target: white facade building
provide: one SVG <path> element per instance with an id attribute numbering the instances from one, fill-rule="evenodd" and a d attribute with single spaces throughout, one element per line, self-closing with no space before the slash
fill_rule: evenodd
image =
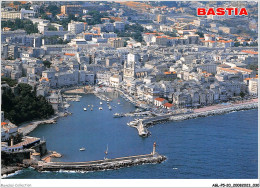
<path id="1" fill-rule="evenodd" d="M 84 23 L 82 22 L 76 22 L 72 21 L 72 22 L 68 24 L 68 31 L 69 31 L 73 33 L 78 34 L 84 31 Z"/>

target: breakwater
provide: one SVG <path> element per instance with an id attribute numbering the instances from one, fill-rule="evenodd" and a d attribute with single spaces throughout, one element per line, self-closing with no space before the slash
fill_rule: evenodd
<path id="1" fill-rule="evenodd" d="M 166 157 L 159 154 L 155 152 L 154 154 L 139 155 L 135 156 L 124 157 L 112 159 L 107 159 L 94 161 L 82 162 L 47 162 L 49 163 L 39 162 L 38 164 L 38 168 L 36 168 L 40 171 L 58 171 L 62 170 L 75 171 L 95 171 L 110 170 L 133 166 L 138 165 L 153 163 L 160 163 L 166 159 Z"/>
<path id="2" fill-rule="evenodd" d="M 169 118 L 169 120 L 176 121 L 184 120 L 189 119 L 200 117 L 204 117 L 214 115 L 219 115 L 227 113 L 234 111 L 247 110 L 251 109 L 258 108 L 258 103 L 253 103 L 249 104 L 243 104 L 229 107 L 223 108 L 212 110 L 201 112 L 193 113 L 189 114 L 185 114 L 177 116 L 173 116 Z"/>
<path id="3" fill-rule="evenodd" d="M 214 115 L 219 115 L 227 113 L 234 111 L 247 110 L 251 109 L 258 108 L 258 104 L 257 102 L 253 102 L 253 103 L 240 104 L 232 105 L 212 110 L 203 111 L 184 114 L 174 115 L 167 115 L 150 118 L 141 119 L 137 121 L 133 121 L 127 124 L 131 126 L 131 127 L 135 127 L 138 131 L 139 136 L 144 137 L 146 137 L 150 135 L 150 133 L 147 128 L 152 125 L 159 123 L 161 123 L 171 121 L 178 121 L 196 118 L 199 117 L 204 117 Z"/>

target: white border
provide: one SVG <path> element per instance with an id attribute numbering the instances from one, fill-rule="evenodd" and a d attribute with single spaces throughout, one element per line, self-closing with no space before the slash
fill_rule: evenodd
<path id="1" fill-rule="evenodd" d="M 1 179 L 1 188 L 9 187 L 7 188 L 16 187 L 213 187 L 213 184 L 232 184 L 230 185 L 237 184 L 250 184 L 252 187 L 252 184 L 259 184 L 259 176 L 260 172 L 259 163 L 259 149 L 258 151 L 258 179 Z M 258 32 L 260 27 L 259 24 L 259 19 L 260 11 L 259 13 L 260 2 L 257 0 L 230 0 L 233 1 L 253 1 L 258 2 Z M 174 0 L 177 1 L 211 1 L 209 0 Z M 260 120 L 258 119 L 258 144 L 259 142 L 259 136 L 260 132 L 259 125 Z M 128 1 L 132 1 L 130 0 L 115 0 L 114 2 L 119 1 L 117 2 Z M 95 0 L 98 1 L 113 1 L 111 0 Z M 46 0 L 32 0 L 35 1 L 48 1 Z M 227 0 L 215 0 L 218 1 L 229 1 Z M 258 33 L 258 44 L 259 44 L 259 35 Z M 72 1 L 70 0 L 60 0 L 63 1 Z M 258 57 L 258 66 L 260 61 Z M 149 1 L 147 0 L 139 0 L 142 1 Z M 157 0 L 149 0 L 152 1 L 159 1 Z M 163 0 L 166 1 L 173 1 L 171 0 Z M 260 96 L 258 92 L 258 99 Z M 260 113 L 258 110 L 258 117 Z M 86 1 L 84 0 L 77 0 L 80 1 Z M 89 1 L 95 1 L 93 0 L 86 0 Z M 51 0 L 54 1 L 59 1 L 57 0 Z M 258 104 L 260 108 L 260 104 L 258 103 Z"/>
<path id="2" fill-rule="evenodd" d="M 148 188 L 157 187 L 202 187 L 211 187 L 215 184 L 246 184 L 258 184 L 260 180 L 256 179 L 252 180 L 253 179 L 216 179 L 218 180 L 210 179 L 172 179 L 174 180 L 168 179 L 145 179 L 147 180 L 135 179 L 130 180 L 122 179 L 105 179 L 107 180 L 101 179 L 40 179 L 42 180 L 36 179 L 21 179 L 17 180 L 9 179 L 5 179 L 1 181 L 1 185 L 5 184 L 5 186 L 1 186 L 2 188 L 7 187 L 150 187 Z M 32 186 L 27 186 L 24 184 L 30 185 Z"/>

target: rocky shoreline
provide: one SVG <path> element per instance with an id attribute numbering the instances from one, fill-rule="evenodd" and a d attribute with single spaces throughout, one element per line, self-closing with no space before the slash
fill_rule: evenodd
<path id="1" fill-rule="evenodd" d="M 52 124 L 56 123 L 56 121 L 58 118 L 63 117 L 69 114 L 70 113 L 60 113 L 48 119 L 41 120 L 37 120 L 24 124 L 24 126 L 18 129 L 18 132 L 22 133 L 24 136 L 27 135 L 31 132 L 36 128 L 37 128 L 38 125 L 45 124 Z"/>
<path id="2" fill-rule="evenodd" d="M 1 176 L 7 175 L 6 176 L 8 175 L 16 172 L 23 169 L 23 167 L 17 166 L 1 166 Z"/>

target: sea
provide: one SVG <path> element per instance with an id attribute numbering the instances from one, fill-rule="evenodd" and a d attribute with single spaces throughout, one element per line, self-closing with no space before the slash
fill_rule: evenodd
<path id="1" fill-rule="evenodd" d="M 139 137 L 137 129 L 127 126 L 127 122 L 133 120 L 133 117 L 114 118 L 113 113 L 122 113 L 134 111 L 136 109 L 134 105 L 125 100 L 116 93 L 106 93 L 107 96 L 113 99 L 110 103 L 112 110 L 109 110 L 106 101 L 102 101 L 103 105 L 100 105 L 101 100 L 93 94 L 82 95 L 80 102 L 70 102 L 69 110 L 73 114 L 66 117 L 59 118 L 56 124 L 46 124 L 38 126 L 30 135 L 36 137 L 46 140 L 48 150 L 55 151 L 62 154 L 62 158 L 56 158 L 52 161 L 87 161 L 104 159 L 104 157 L 113 158 L 151 153 L 154 141 L 158 144 L 156 149 L 158 153 L 167 157 L 167 160 L 159 164 L 148 164 L 123 168 L 116 170 L 101 171 L 93 172 L 66 172 L 62 171 L 58 172 L 39 172 L 31 168 L 22 170 L 5 178 L 14 179 L 258 179 L 258 109 L 228 113 L 228 114 L 204 117 L 176 122 L 169 122 L 155 125 L 149 128 L 151 135 L 146 138 Z M 79 151 L 83 146 L 87 150 Z M 108 148 L 108 156 L 104 154 Z M 93 104 L 93 111 L 89 110 Z M 87 112 L 82 109 L 87 107 Z M 100 106 L 104 110 L 98 110 Z"/>

